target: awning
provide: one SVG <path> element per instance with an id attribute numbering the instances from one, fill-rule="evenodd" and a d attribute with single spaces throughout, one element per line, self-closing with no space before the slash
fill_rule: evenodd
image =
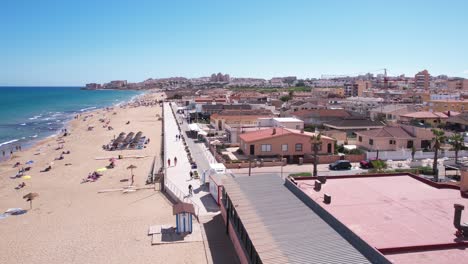
<path id="1" fill-rule="evenodd" d="M 190 130 L 195 131 L 200 131 L 200 129 L 198 125 L 194 123 L 190 124 L 188 126 Z"/>

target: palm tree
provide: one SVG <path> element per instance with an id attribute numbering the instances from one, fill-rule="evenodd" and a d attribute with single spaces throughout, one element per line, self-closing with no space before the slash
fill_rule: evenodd
<path id="1" fill-rule="evenodd" d="M 319 148 L 319 145 L 320 147 L 322 143 L 321 140 L 321 135 L 320 133 L 311 137 L 311 145 L 312 143 L 314 161 L 313 165 L 313 176 L 317 176 L 317 166 L 318 160 L 317 160 Z"/>
<path id="2" fill-rule="evenodd" d="M 416 160 L 415 159 L 416 149 L 417 148 L 413 145 L 411 149 L 411 153 L 412 161 Z"/>
<path id="3" fill-rule="evenodd" d="M 441 146 L 445 141 L 446 138 L 445 133 L 443 130 L 437 129 L 432 129 L 432 132 L 434 136 L 433 140 L 432 138 L 434 152 L 433 169 L 434 178 L 437 183 L 438 181 L 438 167 L 437 169 L 438 161 L 438 152 Z"/>
<path id="4" fill-rule="evenodd" d="M 449 137 L 449 142 L 452 146 L 454 151 L 455 151 L 455 163 L 458 163 L 458 155 L 459 151 L 463 148 L 464 142 L 464 137 L 460 134 L 456 133 Z"/>
<path id="5" fill-rule="evenodd" d="M 387 165 L 385 161 L 381 160 L 377 160 L 379 159 L 375 160 L 374 160 L 371 162 L 374 169 L 374 171 L 378 172 L 379 173 L 385 171 L 383 170 L 387 168 Z"/>

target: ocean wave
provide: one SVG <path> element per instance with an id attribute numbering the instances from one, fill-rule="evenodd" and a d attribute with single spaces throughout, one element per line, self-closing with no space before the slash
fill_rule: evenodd
<path id="1" fill-rule="evenodd" d="M 32 136 L 29 137 L 32 138 L 37 138 L 39 136 L 36 134 Z"/>
<path id="2" fill-rule="evenodd" d="M 24 126 L 27 125 L 25 124 L 27 123 L 23 123 L 19 125 Z"/>
<path id="3" fill-rule="evenodd" d="M 82 112 L 88 111 L 94 109 L 98 108 L 94 106 L 93 107 L 89 107 L 80 109 L 79 111 Z"/>
<path id="4" fill-rule="evenodd" d="M 33 117 L 28 118 L 30 119 L 28 120 L 35 120 L 43 116 L 41 115 L 37 115 Z"/>
<path id="5" fill-rule="evenodd" d="M 12 140 L 0 143 L 0 147 L 1 146 L 13 143 L 19 141 L 19 139 L 14 139 Z"/>

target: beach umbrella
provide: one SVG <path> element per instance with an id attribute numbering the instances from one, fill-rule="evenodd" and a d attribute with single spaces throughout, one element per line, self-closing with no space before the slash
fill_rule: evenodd
<path id="1" fill-rule="evenodd" d="M 99 168 L 95 171 L 98 172 L 102 172 L 107 170 L 107 168 L 103 167 L 101 168 Z"/>
<path id="2" fill-rule="evenodd" d="M 23 179 L 27 179 L 25 180 L 30 179 L 32 178 L 30 175 L 26 175 L 21 177 Z"/>
<path id="3" fill-rule="evenodd" d="M 126 168 L 131 170 L 131 176 L 132 182 L 131 180 L 131 185 L 133 185 L 133 169 L 137 168 L 137 166 L 136 166 L 132 164 L 133 165 L 131 165 Z"/>
<path id="4" fill-rule="evenodd" d="M 28 165 L 32 164 L 35 162 L 32 160 L 30 160 L 25 163 Z"/>
<path id="5" fill-rule="evenodd" d="M 32 209 L 32 200 L 33 200 L 40 195 L 37 193 L 30 193 L 26 194 L 24 197 L 23 195 L 23 199 L 25 199 L 25 200 L 30 202 L 30 209 Z"/>

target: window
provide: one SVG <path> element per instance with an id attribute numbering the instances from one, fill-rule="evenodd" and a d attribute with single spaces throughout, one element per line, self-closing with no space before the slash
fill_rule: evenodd
<path id="1" fill-rule="evenodd" d="M 431 141 L 429 140 L 421 140 L 421 148 L 426 149 L 430 149 L 431 147 Z"/>
<path id="2" fill-rule="evenodd" d="M 320 151 L 322 150 L 322 143 L 318 144 L 317 145 L 317 150 Z M 311 144 L 311 151 L 314 151 L 314 144 Z"/>
<path id="3" fill-rule="evenodd" d="M 358 138 L 359 142 L 362 142 L 362 136 L 359 136 Z"/>
<path id="4" fill-rule="evenodd" d="M 298 152 L 302 151 L 303 147 L 302 149 L 302 144 L 301 143 L 297 143 L 296 145 L 295 143 L 295 151 L 299 151 Z"/>
<path id="5" fill-rule="evenodd" d="M 287 152 L 288 150 L 288 144 L 282 144 L 282 150 L 283 152 Z"/>
<path id="6" fill-rule="evenodd" d="M 413 140 L 408 140 L 407 143 L 407 148 L 413 148 L 414 142 L 413 144 Z"/>
<path id="7" fill-rule="evenodd" d="M 300 129 L 300 125 L 296 125 L 296 129 Z"/>
<path id="8" fill-rule="evenodd" d="M 396 143 L 396 141 L 394 140 L 390 140 L 389 143 L 391 145 L 395 145 Z"/>
<path id="9" fill-rule="evenodd" d="M 369 139 L 369 145 L 373 145 L 374 141 L 373 143 L 373 139 Z"/>
<path id="10" fill-rule="evenodd" d="M 262 144 L 261 147 L 261 151 L 264 152 L 271 152 L 271 144 Z"/>

